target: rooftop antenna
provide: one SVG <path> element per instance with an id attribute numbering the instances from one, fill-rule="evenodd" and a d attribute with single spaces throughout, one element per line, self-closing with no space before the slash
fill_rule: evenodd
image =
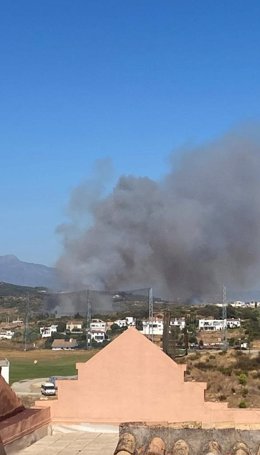
<path id="1" fill-rule="evenodd" d="M 227 307 L 226 292 L 226 288 L 227 287 L 223 286 L 223 293 L 222 310 L 223 328 L 223 350 L 227 350 L 228 345 L 227 338 Z"/>
<path id="2" fill-rule="evenodd" d="M 149 337 L 151 334 L 151 338 L 153 342 L 153 289 L 151 288 L 149 288 L 148 295 L 149 314 Z"/>

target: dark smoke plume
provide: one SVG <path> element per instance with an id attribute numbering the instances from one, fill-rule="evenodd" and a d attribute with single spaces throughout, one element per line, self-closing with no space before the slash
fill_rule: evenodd
<path id="1" fill-rule="evenodd" d="M 177 169 L 172 169 L 164 179 L 158 182 L 145 177 L 122 176 L 109 196 L 103 197 L 97 191 L 99 198 L 89 201 L 81 186 L 76 190 L 77 200 L 71 200 L 70 207 L 81 216 L 84 206 L 92 220 L 91 226 L 84 229 L 73 223 L 59 227 L 64 239 L 64 252 L 57 265 L 71 283 L 94 289 L 132 289 L 152 286 L 157 292 L 164 296 L 188 299 L 194 297 L 201 298 L 218 293 L 224 284 L 233 289 L 241 289 L 259 284 L 260 258 L 260 143 L 253 133 L 241 134 L 233 132 L 216 142 L 184 153 Z"/>

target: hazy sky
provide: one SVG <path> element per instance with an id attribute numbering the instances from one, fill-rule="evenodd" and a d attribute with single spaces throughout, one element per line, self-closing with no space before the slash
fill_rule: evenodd
<path id="1" fill-rule="evenodd" d="M 114 182 L 120 174 L 146 175 L 158 179 L 166 171 L 169 154 L 183 145 L 212 139 L 240 122 L 259 121 L 260 115 L 260 2 L 240 0 L 197 1 L 111 0 L 13 0 L 0 2 L 0 160 L 1 171 L 0 254 L 15 254 L 23 260 L 53 265 L 61 249 L 59 237 L 55 232 L 57 226 L 66 220 L 66 208 L 72 189 L 91 175 L 95 160 L 110 156 L 114 164 Z"/>

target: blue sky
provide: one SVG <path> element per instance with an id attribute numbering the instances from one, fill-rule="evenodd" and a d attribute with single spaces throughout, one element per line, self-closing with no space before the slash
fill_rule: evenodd
<path id="1" fill-rule="evenodd" d="M 0 254 L 15 254 L 23 260 L 53 265 L 61 250 L 60 240 L 55 231 L 57 226 L 66 221 L 66 208 L 71 190 L 91 175 L 95 160 L 109 157 L 113 160 L 115 172 L 114 181 L 121 174 L 147 175 L 159 179 L 167 170 L 169 155 L 183 145 L 210 140 L 241 122 L 259 121 L 260 113 L 260 26 L 260 1 L 222 0 L 215 1 L 93 0 L 14 0 L 0 2 L 0 157 L 1 175 Z"/>

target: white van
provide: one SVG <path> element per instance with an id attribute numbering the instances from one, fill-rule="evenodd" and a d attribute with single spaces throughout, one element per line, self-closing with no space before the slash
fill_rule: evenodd
<path id="1" fill-rule="evenodd" d="M 54 384 L 50 382 L 47 382 L 41 385 L 41 391 L 42 395 L 48 396 L 52 396 L 56 395 L 56 389 Z"/>

